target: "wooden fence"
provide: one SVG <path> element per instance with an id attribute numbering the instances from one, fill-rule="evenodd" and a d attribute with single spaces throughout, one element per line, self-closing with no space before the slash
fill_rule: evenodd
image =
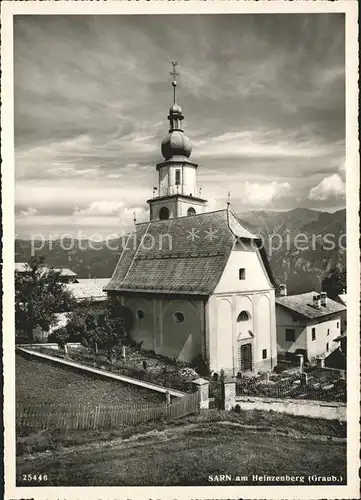
<path id="1" fill-rule="evenodd" d="M 197 392 L 175 400 L 170 404 L 163 403 L 159 404 L 126 405 L 118 406 L 73 406 L 55 405 L 45 404 L 24 406 L 20 405 L 17 406 L 16 424 L 17 430 L 47 430 L 51 429 L 72 430 L 88 430 L 115 429 L 125 425 L 136 425 L 144 422 L 160 420 L 170 421 L 190 414 L 199 412 L 199 393 Z"/>

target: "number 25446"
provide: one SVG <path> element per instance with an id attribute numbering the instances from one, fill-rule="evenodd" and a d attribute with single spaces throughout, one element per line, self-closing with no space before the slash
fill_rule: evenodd
<path id="1" fill-rule="evenodd" d="M 48 481 L 48 477 L 47 474 L 38 474 L 40 475 L 34 474 L 23 474 L 22 479 L 23 481 L 30 482 L 38 482 L 38 483 L 42 482 L 46 482 Z"/>

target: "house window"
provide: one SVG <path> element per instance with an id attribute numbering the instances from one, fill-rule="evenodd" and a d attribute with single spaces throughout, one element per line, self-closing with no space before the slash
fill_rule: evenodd
<path id="1" fill-rule="evenodd" d="M 339 328 L 339 322 L 337 322 L 337 328 Z"/>
<path id="2" fill-rule="evenodd" d="M 162 207 L 159 212 L 159 218 L 160 220 L 164 220 L 169 219 L 169 209 L 166 207 Z"/>
<path id="3" fill-rule="evenodd" d="M 241 312 L 240 312 L 237 318 L 237 322 L 239 322 L 248 321 L 250 317 L 248 312 L 244 311 L 243 311 Z"/>
<path id="4" fill-rule="evenodd" d="M 330 333 L 330 329 L 327 329 L 327 335 L 331 334 Z"/>
<path id="5" fill-rule="evenodd" d="M 239 280 L 244 280 L 245 278 L 245 268 L 240 268 L 239 271 Z"/>
<path id="6" fill-rule="evenodd" d="M 174 319 L 176 323 L 183 323 L 185 318 L 184 319 L 184 314 L 181 312 L 175 312 L 174 315 Z"/>
<path id="7" fill-rule="evenodd" d="M 328 353 L 329 349 L 329 343 L 326 343 L 326 350 Z"/>
<path id="8" fill-rule="evenodd" d="M 285 340 L 288 342 L 294 342 L 295 340 L 295 329 L 292 329 L 286 328 L 285 335 Z"/>
<path id="9" fill-rule="evenodd" d="M 312 341 L 316 340 L 316 328 L 312 328 Z"/>
<path id="10" fill-rule="evenodd" d="M 175 174 L 175 183 L 176 185 L 180 185 L 181 183 L 181 171 L 178 169 L 176 169 Z"/>
<path id="11" fill-rule="evenodd" d="M 136 315 L 138 319 L 140 319 L 144 318 L 144 311 L 140 309 L 139 308 L 136 312 Z"/>
<path id="12" fill-rule="evenodd" d="M 267 357 L 267 349 L 263 349 L 262 352 L 262 359 L 266 359 Z"/>
<path id="13" fill-rule="evenodd" d="M 195 215 L 196 213 L 195 209 L 193 207 L 189 207 L 191 208 L 188 208 L 187 213 L 187 215 Z"/>

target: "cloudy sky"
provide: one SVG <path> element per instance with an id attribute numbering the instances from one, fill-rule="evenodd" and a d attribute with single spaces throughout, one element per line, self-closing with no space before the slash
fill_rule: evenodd
<path id="1" fill-rule="evenodd" d="M 14 29 L 15 98 L 16 234 L 20 237 L 29 237 L 35 233 L 84 235 L 99 234 L 106 237 L 130 228 L 135 211 L 139 222 L 147 218 L 147 201 L 157 183 L 156 162 L 161 161 L 160 142 L 168 129 L 167 116 L 172 99 L 170 60 L 177 60 L 179 74 L 178 100 L 185 114 L 184 127 L 193 144 L 192 160 L 199 163 L 198 182 L 212 209 L 225 208 L 227 192 L 231 191 L 232 209 L 237 212 L 252 210 L 280 210 L 302 207 L 331 211 L 345 207 L 344 191 L 345 165 L 344 17 L 340 14 L 249 15 L 105 16 L 16 16 Z"/>

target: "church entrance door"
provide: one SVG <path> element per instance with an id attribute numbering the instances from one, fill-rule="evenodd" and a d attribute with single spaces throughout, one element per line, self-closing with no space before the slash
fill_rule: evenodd
<path id="1" fill-rule="evenodd" d="M 252 345 L 251 343 L 247 343 L 245 344 L 241 344 L 240 347 L 240 367 L 241 371 L 252 371 Z"/>

